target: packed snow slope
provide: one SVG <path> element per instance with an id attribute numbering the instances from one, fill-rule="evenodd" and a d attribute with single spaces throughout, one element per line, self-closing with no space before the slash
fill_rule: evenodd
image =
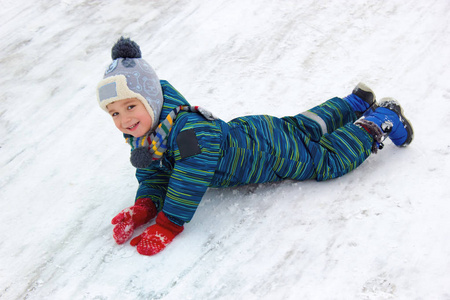
<path id="1" fill-rule="evenodd" d="M 450 135 L 447 130 L 450 119 L 450 0 L 392 0 L 334 1 L 314 0 L 118 1 L 49 0 L 45 1 L 3 0 L 0 16 L 0 299 L 450 299 Z M 379 98 L 393 96 L 401 102 L 415 129 L 415 139 L 409 148 L 398 148 L 388 141 L 384 149 L 371 157 L 355 171 L 341 178 L 325 182 L 286 182 L 229 189 L 212 189 L 207 192 L 194 218 L 168 248 L 154 257 L 141 256 L 128 244 L 119 246 L 113 241 L 110 220 L 122 209 L 133 204 L 137 184 L 129 158 L 129 148 L 109 117 L 96 104 L 95 89 L 111 59 L 110 48 L 122 34 L 140 44 L 144 57 L 163 79 L 169 80 L 192 104 L 204 106 L 225 120 L 248 114 L 271 114 L 279 117 L 299 113 L 335 96 L 346 96 L 360 80 L 373 88 Z"/>

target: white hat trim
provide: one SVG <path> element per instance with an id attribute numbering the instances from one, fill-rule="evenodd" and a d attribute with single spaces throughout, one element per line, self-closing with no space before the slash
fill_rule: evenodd
<path id="1" fill-rule="evenodd" d="M 107 105 L 108 105 L 114 102 L 127 99 L 136 98 L 141 101 L 148 112 L 152 120 L 153 124 L 155 124 L 155 118 L 153 109 L 150 106 L 148 102 L 141 94 L 134 92 L 128 88 L 126 78 L 124 75 L 116 75 L 114 76 L 108 77 L 99 82 L 97 89 L 97 99 L 99 104 L 102 109 L 108 112 Z"/>

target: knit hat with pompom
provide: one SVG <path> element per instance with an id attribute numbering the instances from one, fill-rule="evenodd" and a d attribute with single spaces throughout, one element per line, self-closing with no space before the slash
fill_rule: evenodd
<path id="1" fill-rule="evenodd" d="M 105 72 L 104 77 L 97 86 L 97 99 L 101 108 L 107 112 L 107 105 L 117 101 L 132 98 L 136 98 L 142 102 L 151 117 L 153 126 L 152 131 L 158 124 L 163 102 L 163 98 L 162 91 L 159 79 L 152 67 L 142 58 L 140 47 L 128 38 L 121 37 L 112 48 L 112 57 L 113 61 Z"/>

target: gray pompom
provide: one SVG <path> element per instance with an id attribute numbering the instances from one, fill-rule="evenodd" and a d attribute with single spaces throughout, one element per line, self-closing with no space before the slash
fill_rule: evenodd
<path id="1" fill-rule="evenodd" d="M 111 53 L 113 61 L 114 60 L 118 58 L 142 58 L 141 53 L 139 45 L 132 41 L 128 38 L 121 37 L 112 48 Z"/>
<path id="2" fill-rule="evenodd" d="M 148 149 L 147 147 L 141 147 L 134 149 L 131 153 L 131 155 L 130 160 L 132 165 L 137 168 L 147 168 L 152 162 L 152 155 Z"/>

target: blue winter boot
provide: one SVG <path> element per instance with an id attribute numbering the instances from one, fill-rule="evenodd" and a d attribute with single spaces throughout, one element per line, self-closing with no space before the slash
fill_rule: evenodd
<path id="1" fill-rule="evenodd" d="M 409 120 L 404 115 L 403 110 L 398 101 L 392 98 L 383 98 L 374 111 L 367 113 L 363 118 L 356 121 L 355 124 L 362 126 L 374 137 L 378 149 L 382 149 L 382 142 L 386 136 L 389 137 L 396 146 L 403 147 L 408 145 L 412 142 L 414 134 L 413 133 L 413 128 Z"/>
<path id="2" fill-rule="evenodd" d="M 361 82 L 353 89 L 352 94 L 351 94 L 344 98 L 354 111 L 358 119 L 362 116 L 372 108 L 372 111 L 376 105 L 376 97 L 374 93 L 368 86 Z"/>

